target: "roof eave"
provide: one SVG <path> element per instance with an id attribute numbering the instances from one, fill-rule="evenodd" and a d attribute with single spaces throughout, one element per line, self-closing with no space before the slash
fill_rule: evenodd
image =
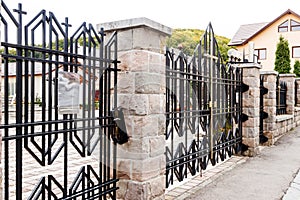
<path id="1" fill-rule="evenodd" d="M 289 9 L 283 13 L 272 21 L 264 26 L 259 30 L 251 36 L 244 41 L 240 43 L 238 43 L 234 45 L 233 44 L 231 45 L 229 44 L 228 46 L 238 46 L 246 44 L 246 43 L 259 34 L 274 23 L 275 22 L 285 15 L 288 14 L 293 14 L 300 18 L 300 15 L 299 15 L 291 10 Z"/>

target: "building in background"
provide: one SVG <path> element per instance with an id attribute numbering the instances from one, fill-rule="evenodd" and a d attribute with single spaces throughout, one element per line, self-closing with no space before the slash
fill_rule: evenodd
<path id="1" fill-rule="evenodd" d="M 289 46 L 291 59 L 291 64 L 292 72 L 294 64 L 296 60 L 300 60 L 300 15 L 289 9 L 271 22 L 260 23 L 241 25 L 231 40 L 228 46 L 233 46 L 239 51 L 244 53 L 247 58 L 253 47 L 254 49 L 254 53 L 256 56 L 255 60 L 257 59 L 262 65 L 262 69 L 265 71 L 274 70 L 275 54 L 280 35 L 282 35 L 289 42 Z"/>

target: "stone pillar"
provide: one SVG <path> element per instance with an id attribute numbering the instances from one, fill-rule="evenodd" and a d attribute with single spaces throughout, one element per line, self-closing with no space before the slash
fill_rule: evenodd
<path id="1" fill-rule="evenodd" d="M 295 105 L 296 107 L 300 107 L 300 78 L 295 78 L 295 83 L 297 84 L 296 91 L 295 89 L 296 94 L 295 97 L 296 97 L 295 101 Z"/>
<path id="2" fill-rule="evenodd" d="M 276 122 L 276 84 L 278 73 L 279 72 L 273 71 L 262 71 L 261 74 L 263 77 L 264 87 L 268 89 L 268 93 L 264 95 L 264 111 L 268 113 L 268 117 L 264 121 L 264 125 L 263 130 L 264 128 L 264 134 L 268 139 L 268 144 L 271 145 L 273 144 L 275 140 L 274 140 L 278 133 Z"/>
<path id="3" fill-rule="evenodd" d="M 294 115 L 295 99 L 295 79 L 296 75 L 294 74 L 279 74 L 279 79 L 280 81 L 284 81 L 287 85 L 287 94 L 286 98 L 287 108 L 287 114 L 290 115 Z"/>
<path id="4" fill-rule="evenodd" d="M 166 37 L 170 35 L 171 29 L 162 25 L 145 18 L 138 18 L 136 19 L 124 20 L 116 22 L 107 23 L 98 25 L 98 28 L 103 27 L 108 36 L 113 31 L 118 30 L 118 51 L 120 63 L 119 68 L 121 71 L 118 78 L 118 105 L 124 108 L 125 121 L 128 133 L 130 137 L 129 142 L 122 145 L 118 145 L 117 171 L 120 180 L 118 184 L 120 188 L 117 193 L 119 199 L 135 200 L 160 199 L 164 199 L 165 185 L 165 135 L 165 55 L 160 53 L 164 51 L 164 44 Z"/>
<path id="5" fill-rule="evenodd" d="M 249 90 L 243 93 L 243 113 L 248 116 L 248 120 L 243 123 L 243 131 L 242 129 L 243 137 L 243 144 L 247 146 L 248 150 L 244 152 L 244 155 L 251 156 L 256 156 L 259 152 L 259 119 L 260 89 L 260 81 L 259 83 L 261 65 L 254 63 L 248 63 L 246 64 L 238 64 L 237 66 L 243 69 L 243 83 L 249 86 Z"/>

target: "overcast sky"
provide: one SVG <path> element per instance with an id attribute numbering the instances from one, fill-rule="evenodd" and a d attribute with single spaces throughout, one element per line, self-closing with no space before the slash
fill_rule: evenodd
<path id="1" fill-rule="evenodd" d="M 188 28 L 205 29 L 210 21 L 216 34 L 232 38 L 240 25 L 245 24 L 263 22 L 270 22 L 288 9 L 300 14 L 300 0 L 248 0 L 250 1 L 240 0 L 187 0 L 106 0 L 51 0 L 3 0 L 10 9 L 17 8 L 17 3 L 22 3 L 24 10 L 28 12 L 27 18 L 32 17 L 37 14 L 40 10 L 52 11 L 62 23 L 67 16 L 74 29 L 84 22 L 95 24 L 139 17 L 146 17 L 150 19 L 172 28 Z"/>

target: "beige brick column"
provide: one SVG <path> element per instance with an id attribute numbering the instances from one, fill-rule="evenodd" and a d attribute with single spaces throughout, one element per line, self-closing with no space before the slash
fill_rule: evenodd
<path id="1" fill-rule="evenodd" d="M 287 114 L 290 115 L 294 115 L 295 99 L 295 79 L 296 75 L 294 74 L 279 74 L 279 80 L 282 81 L 286 82 L 287 86 L 287 94 L 286 98 L 287 108 Z"/>
<path id="2" fill-rule="evenodd" d="M 248 150 L 244 152 L 244 155 L 250 156 L 254 156 L 259 153 L 259 118 L 260 88 L 260 81 L 259 83 L 261 65 L 254 63 L 249 63 L 245 64 L 240 64 L 236 66 L 243 68 L 243 83 L 249 86 L 249 90 L 243 93 L 243 113 L 248 116 L 248 120 L 243 123 L 243 131 L 242 129 L 243 137 L 243 144 L 247 146 Z"/>
<path id="3" fill-rule="evenodd" d="M 170 34 L 171 29 L 145 18 L 127 20 L 99 25 L 99 27 L 104 27 L 104 30 L 109 30 L 107 34 L 111 31 L 118 29 L 118 51 L 120 63 L 119 68 L 121 71 L 118 78 L 118 105 L 124 108 L 125 121 L 128 133 L 130 137 L 129 142 L 122 145 L 118 145 L 118 151 L 117 166 L 118 176 L 120 180 L 118 184 L 120 188 L 117 193 L 119 199 L 133 200 L 164 199 L 165 187 L 165 135 L 165 57 L 162 53 L 166 36 Z"/>
<path id="4" fill-rule="evenodd" d="M 268 89 L 268 93 L 264 95 L 264 111 L 268 113 L 268 118 L 264 120 L 264 134 L 268 139 L 268 144 L 272 144 L 274 143 L 274 139 L 278 134 L 278 132 L 276 122 L 276 84 L 277 80 L 278 72 L 274 71 L 262 71 L 261 74 L 263 77 L 264 87 Z"/>

